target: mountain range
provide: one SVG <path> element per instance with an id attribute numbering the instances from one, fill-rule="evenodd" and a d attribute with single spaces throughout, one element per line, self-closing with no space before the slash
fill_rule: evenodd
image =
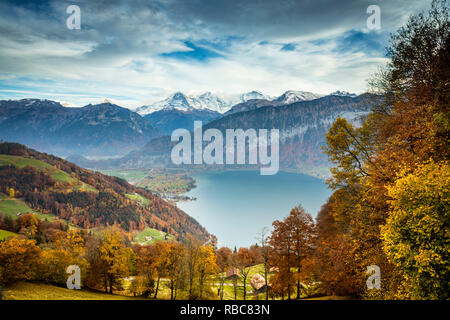
<path id="1" fill-rule="evenodd" d="M 145 145 L 152 139 L 162 135 L 162 132 L 137 113 L 110 103 L 105 103 L 77 108 L 68 108 L 55 101 L 35 99 L 24 99 L 20 100 L 6 100 L 0 101 L 0 139 L 7 141 L 22 143 L 30 147 L 61 156 L 65 156 L 73 154 L 81 154 L 87 156 L 120 156 Z"/>
<path id="2" fill-rule="evenodd" d="M 183 128 L 192 131 L 194 121 L 202 121 L 205 128 L 217 128 L 221 130 L 240 128 L 245 130 L 249 128 L 266 129 L 276 128 L 280 130 L 282 142 L 280 153 L 281 157 L 281 165 L 285 168 L 308 172 L 327 167 L 328 163 L 320 148 L 325 142 L 324 137 L 332 122 L 339 116 L 345 116 L 351 120 L 367 113 L 370 108 L 369 95 L 357 95 L 339 91 L 326 96 L 300 91 L 287 91 L 278 97 L 268 97 L 256 91 L 238 96 L 239 103 L 233 106 L 223 113 L 211 110 L 219 100 L 210 93 L 202 94 L 203 101 L 213 101 L 213 107 L 192 104 L 192 98 L 179 92 L 166 99 L 166 105 L 158 105 L 163 108 L 143 116 L 137 113 L 109 102 L 77 108 L 64 106 L 57 102 L 49 100 L 29 99 L 0 101 L 0 140 L 22 143 L 42 151 L 71 159 L 78 164 L 91 168 L 171 166 L 169 155 L 171 146 L 170 136 L 174 129 Z M 98 161 L 105 157 L 116 157 L 112 160 Z"/>
<path id="3" fill-rule="evenodd" d="M 257 108 L 227 114 L 204 125 L 203 129 L 214 128 L 224 133 L 226 129 L 280 129 L 280 168 L 297 171 L 321 177 L 327 176 L 329 164 L 326 157 L 322 152 L 322 147 L 325 143 L 325 135 L 334 121 L 340 116 L 346 118 L 352 122 L 357 123 L 370 111 L 372 106 L 377 100 L 376 96 L 369 94 L 362 95 L 353 97 L 349 95 L 331 95 L 308 101 L 300 101 L 290 104 L 274 106 L 271 101 L 265 106 L 263 101 Z M 101 161 L 89 161 L 81 157 L 71 158 L 71 161 L 90 168 L 133 168 L 174 167 L 171 161 L 170 155 L 172 148 L 176 143 L 172 142 L 169 135 L 154 139 L 142 148 L 117 159 Z M 215 165 L 216 168 L 224 167 Z"/>
<path id="4" fill-rule="evenodd" d="M 268 100 L 280 105 L 292 103 L 299 101 L 304 101 L 316 99 L 323 95 L 315 94 L 310 92 L 289 90 L 278 97 L 274 97 L 263 94 L 258 91 L 253 91 L 241 94 L 234 95 L 214 94 L 210 92 L 206 92 L 199 95 L 187 95 L 181 92 L 176 92 L 164 99 L 148 105 L 141 106 L 135 110 L 138 114 L 145 115 L 150 114 L 156 111 L 168 109 L 171 110 L 187 111 L 198 110 L 209 110 L 224 114 L 236 104 L 244 103 L 251 100 Z"/>

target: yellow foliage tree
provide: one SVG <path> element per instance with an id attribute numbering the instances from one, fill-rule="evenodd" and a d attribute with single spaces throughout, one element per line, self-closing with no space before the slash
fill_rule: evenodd
<path id="1" fill-rule="evenodd" d="M 384 242 L 384 250 L 389 259 L 394 263 L 404 277 L 404 286 L 411 299 L 448 299 L 450 291 L 449 279 L 450 275 L 450 165 L 446 163 L 435 163 L 431 161 L 421 165 L 412 173 L 404 175 L 388 188 L 390 198 L 391 209 L 386 225 L 382 227 L 382 235 Z"/>
<path id="2" fill-rule="evenodd" d="M 0 243 L 0 276 L 1 274 L 0 283 L 3 284 L 10 284 L 17 281 L 24 280 L 29 280 L 33 278 L 36 272 L 41 252 L 35 241 L 27 239 L 11 238 L 10 240 Z"/>

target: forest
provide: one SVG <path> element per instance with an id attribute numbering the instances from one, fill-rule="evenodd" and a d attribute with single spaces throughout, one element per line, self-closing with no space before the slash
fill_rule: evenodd
<path id="1" fill-rule="evenodd" d="M 34 281 L 66 286 L 68 264 L 80 266 L 83 287 L 119 294 L 157 299 L 299 299 L 321 296 L 338 296 L 355 299 L 448 299 L 450 291 L 450 214 L 449 81 L 450 23 L 446 0 L 434 0 L 428 13 L 415 15 L 392 36 L 387 50 L 390 61 L 369 80 L 370 93 L 376 97 L 372 110 L 358 127 L 341 117 L 336 120 L 326 136 L 324 151 L 333 165 L 327 184 L 334 191 L 315 219 L 299 205 L 283 219 L 274 221 L 271 230 L 265 228 L 257 235 L 258 243 L 247 248 L 218 248 L 199 225 L 144 189 L 133 187 L 123 180 L 82 169 L 63 160 L 28 149 L 18 144 L 0 143 L 0 154 L 39 158 L 98 190 L 64 192 L 51 176 L 31 167 L 0 166 L 0 186 L 11 196 L 21 196 L 35 209 L 54 214 L 80 227 L 72 228 L 60 221 L 42 221 L 32 214 L 25 214 L 15 219 L 0 217 L 0 228 L 18 234 L 0 242 L 0 284 L 6 288 L 19 281 Z M 129 232 L 145 225 L 163 228 L 177 236 L 177 241 L 160 241 L 147 245 L 132 244 Z M 380 288 L 368 288 L 368 267 L 376 265 L 381 273 Z M 151 200 L 147 208 L 127 200 L 126 194 L 135 193 Z M 87 233 L 84 229 L 101 225 L 108 227 Z M 160 296 L 163 286 L 167 295 Z"/>

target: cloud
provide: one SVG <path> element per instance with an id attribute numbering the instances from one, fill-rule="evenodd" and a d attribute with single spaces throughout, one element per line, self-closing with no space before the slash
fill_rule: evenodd
<path id="1" fill-rule="evenodd" d="M 384 48 L 387 44 L 388 34 L 404 23 L 410 14 L 429 7 L 429 1 L 331 0 L 300 1 L 288 0 L 228 0 L 109 1 L 84 1 L 72 1 L 81 7 L 81 30 L 67 30 L 66 25 L 68 4 L 60 1 L 4 1 L 0 3 L 0 98 L 44 97 L 64 100 L 76 105 L 109 97 L 129 108 L 158 99 L 173 91 L 239 93 L 256 89 L 271 95 L 277 95 L 288 89 L 306 90 L 321 93 L 342 89 L 360 92 L 365 90 L 365 80 L 385 61 Z M 381 31 L 366 30 L 366 9 L 371 3 L 381 7 Z"/>

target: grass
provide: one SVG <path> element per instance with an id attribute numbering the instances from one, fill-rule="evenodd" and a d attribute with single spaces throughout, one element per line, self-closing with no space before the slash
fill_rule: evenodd
<path id="1" fill-rule="evenodd" d="M 127 197 L 132 200 L 138 202 L 143 206 L 145 207 L 146 206 L 150 203 L 150 200 L 138 194 L 126 194 Z"/>
<path id="2" fill-rule="evenodd" d="M 3 230 L 0 229 L 0 241 L 3 240 L 5 240 L 10 237 L 14 237 L 18 235 L 17 234 L 9 231 Z"/>
<path id="3" fill-rule="evenodd" d="M 166 233 L 155 229 L 150 228 L 146 228 L 141 232 L 139 233 L 134 236 L 134 242 L 144 245 L 150 244 L 156 241 L 164 241 Z M 170 240 L 174 239 L 173 235 L 168 235 L 168 239 Z M 146 237 L 151 237 L 151 240 L 147 240 Z"/>
<path id="4" fill-rule="evenodd" d="M 50 221 L 54 220 L 56 216 L 49 214 L 43 214 L 30 208 L 26 203 L 19 199 L 9 197 L 3 194 L 0 194 L 0 212 L 1 212 L 13 219 L 17 219 L 17 213 L 34 213 L 41 221 L 46 219 Z"/>
<path id="5" fill-rule="evenodd" d="M 53 168 L 47 163 L 39 160 L 28 158 L 18 156 L 6 155 L 2 155 L 4 154 L 0 155 L 0 165 L 13 165 L 19 168 L 22 168 L 26 166 L 30 166 L 34 167 L 38 169 L 49 169 Z"/>
<path id="6" fill-rule="evenodd" d="M 47 173 L 57 182 L 66 183 L 74 187 L 71 189 L 78 190 L 82 190 L 86 191 L 99 192 L 95 188 L 73 177 L 69 174 L 45 162 L 35 159 L 17 156 L 7 155 L 0 155 L 0 165 L 14 165 L 15 167 L 22 168 L 26 166 L 30 166 Z"/>
<path id="7" fill-rule="evenodd" d="M 108 294 L 101 292 L 87 289 L 75 290 L 70 290 L 66 288 L 49 284 L 30 282 L 19 282 L 3 289 L 4 300 L 141 300 L 146 299 L 141 297 L 134 297 L 126 295 L 112 294 Z M 163 299 L 170 299 L 170 291 L 167 281 L 161 281 L 160 285 L 160 289 L 158 293 L 158 300 Z M 355 298 L 342 296 L 324 296 L 320 297 L 310 298 L 307 300 L 347 300 Z M 224 300 L 234 300 L 233 286 L 225 286 Z M 265 293 L 256 296 L 249 292 L 249 287 L 246 295 L 248 300 L 265 300 Z M 238 299 L 242 299 L 243 293 L 243 288 L 238 286 Z M 213 289 L 209 298 L 218 299 L 216 295 L 217 290 Z M 180 292 L 177 299 L 187 299 L 186 293 Z"/>
<path id="8" fill-rule="evenodd" d="M 7 300 L 135 300 L 140 298 L 118 295 L 107 294 L 95 291 L 85 289 L 77 290 L 70 290 L 66 288 L 56 286 L 47 284 L 26 282 L 20 282 L 3 289 L 4 298 Z"/>
<path id="9" fill-rule="evenodd" d="M 194 187 L 195 181 L 185 172 L 181 170 L 159 169 L 154 169 L 150 170 L 106 170 L 101 173 L 122 178 L 132 184 L 160 194 L 166 194 L 177 195 L 185 193 Z"/>
<path id="10" fill-rule="evenodd" d="M 81 181 L 79 181 L 79 184 L 71 188 L 76 191 L 86 191 L 98 193 L 99 191 L 97 189 L 92 186 Z"/>

